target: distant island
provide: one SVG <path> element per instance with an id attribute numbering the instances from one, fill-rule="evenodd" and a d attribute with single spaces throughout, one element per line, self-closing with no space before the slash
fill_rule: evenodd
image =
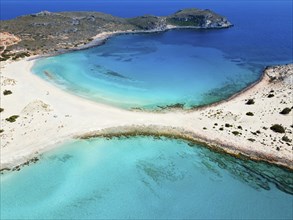
<path id="1" fill-rule="evenodd" d="M 1 61 L 9 60 L 9 58 L 16 59 L 32 55 L 36 55 L 54 53 L 74 48 L 77 49 L 89 45 L 96 45 L 95 39 L 101 40 L 101 36 L 104 39 L 111 35 L 116 33 L 149 32 L 157 32 L 177 28 L 217 29 L 230 27 L 233 25 L 226 18 L 208 9 L 204 10 L 194 9 L 188 9 L 180 10 L 169 16 L 162 17 L 150 15 L 141 16 L 133 18 L 122 18 L 98 12 L 66 12 L 54 13 L 46 11 L 29 15 L 21 16 L 11 20 L 0 20 L 0 32 L 4 33 L 2 39 L 6 37 L 7 45 L 0 45 Z M 10 52 L 14 50 L 18 53 Z"/>

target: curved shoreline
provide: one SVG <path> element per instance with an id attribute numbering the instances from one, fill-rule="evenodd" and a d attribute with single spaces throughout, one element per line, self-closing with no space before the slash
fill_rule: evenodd
<path id="1" fill-rule="evenodd" d="M 48 53 L 40 55 L 36 55 L 28 58 L 28 60 L 34 60 L 42 58 L 55 56 L 59 55 L 76 51 L 85 50 L 94 47 L 100 46 L 106 43 L 110 38 L 121 35 L 136 34 L 146 34 L 161 33 L 173 30 L 178 30 L 182 29 L 191 30 L 189 29 L 196 30 L 211 30 L 209 31 L 220 29 L 227 29 L 233 27 L 233 25 L 225 27 L 205 28 L 196 27 L 192 26 L 179 26 L 167 25 L 166 27 L 161 29 L 140 30 L 136 30 L 114 31 L 106 31 L 98 34 L 92 37 L 94 39 L 84 45 L 82 45 L 75 47 L 71 47 L 66 49 L 62 49 L 55 52 Z"/>
<path id="2" fill-rule="evenodd" d="M 102 138 L 127 137 L 145 136 L 158 137 L 165 137 L 167 138 L 184 140 L 195 144 L 199 144 L 212 150 L 216 152 L 229 154 L 234 157 L 239 158 L 257 161 L 260 161 L 275 165 L 288 170 L 293 171 L 293 167 L 284 165 L 285 164 L 289 164 L 292 162 L 288 160 L 275 160 L 275 158 L 270 158 L 263 154 L 259 154 L 254 151 L 246 151 L 248 152 L 241 151 L 232 145 L 228 145 L 222 141 L 211 141 L 207 138 L 199 135 L 195 133 L 189 131 L 182 128 L 174 127 L 162 127 L 154 125 L 148 126 L 141 126 L 119 127 L 114 127 L 86 133 L 82 135 L 78 135 L 73 138 L 80 139 Z"/>
<path id="3" fill-rule="evenodd" d="M 155 30 L 143 30 L 131 31 L 133 30 L 125 31 L 107 32 L 103 32 L 93 37 L 93 41 L 81 46 L 77 47 L 73 47 L 65 50 L 61 50 L 56 52 L 43 55 L 38 55 L 30 57 L 26 60 L 33 61 L 38 59 L 56 56 L 68 53 L 87 49 L 104 45 L 107 41 L 113 37 L 121 35 L 136 34 L 145 34 L 160 33 L 180 29 L 191 29 L 200 30 L 204 29 L 191 26 L 176 26 L 168 25 L 165 29 Z M 231 100 L 245 92 L 253 87 L 263 80 L 264 74 L 267 68 L 269 68 L 272 66 L 266 66 L 261 72 L 259 77 L 256 81 L 251 83 L 251 84 L 230 96 L 224 99 L 208 104 L 199 105 L 194 107 L 189 108 L 179 107 L 172 107 L 167 106 L 161 109 L 150 110 L 142 108 L 135 108 L 125 109 L 129 111 L 152 113 L 166 113 L 174 111 L 189 112 L 200 110 L 219 105 L 220 104 L 225 103 Z M 215 28 L 213 29 L 227 29 L 233 26 Z M 116 108 L 118 106 L 112 106 Z M 211 30 L 211 28 L 208 29 Z"/>
<path id="4" fill-rule="evenodd" d="M 293 170 L 292 155 L 292 149 L 284 141 L 281 145 L 283 134 L 273 133 L 270 129 L 262 130 L 260 134 L 254 134 L 256 129 L 260 129 L 264 126 L 268 127 L 273 123 L 281 123 L 286 125 L 286 133 L 292 133 L 289 119 L 290 115 L 280 116 L 278 110 L 264 116 L 267 107 L 282 106 L 279 102 L 280 98 L 276 97 L 271 99 L 262 98 L 274 88 L 275 95 L 282 97 L 292 90 L 291 84 L 286 84 L 282 81 L 269 82 L 270 78 L 268 72 L 276 73 L 286 71 L 292 75 L 293 65 L 278 66 L 266 68 L 261 78 L 257 82 L 226 100 L 188 112 L 184 111 L 177 111 L 162 113 L 140 112 L 129 111 L 90 101 L 68 93 L 33 75 L 30 71 L 33 61 L 24 60 L 7 64 L 1 72 L 1 86 L 5 89 L 11 89 L 14 93 L 8 97 L 1 95 L 1 105 L 5 110 L 1 114 L 1 125 L 5 132 L 1 133 L 1 169 L 10 169 L 24 163 L 44 152 L 56 147 L 63 142 L 78 137 L 102 134 L 102 131 L 107 131 L 111 134 L 117 127 L 121 129 L 120 133 L 132 129 L 135 134 L 140 133 L 151 134 L 161 132 L 166 136 L 171 135 L 181 138 L 203 143 L 214 149 L 226 152 L 235 156 L 243 156 L 250 159 L 264 161 Z M 263 122 L 254 121 L 255 118 L 245 116 L 245 112 L 253 109 L 258 119 L 263 117 Z M 15 123 L 6 122 L 5 118 L 15 114 L 20 116 Z M 245 99 L 256 98 L 256 104 L 252 106 L 245 105 Z M 280 140 L 271 146 L 272 141 L 270 137 Z M 243 135 L 233 135 L 232 130 L 237 131 Z M 229 123 L 231 128 L 225 126 L 225 123 Z M 26 91 L 26 97 L 23 96 L 23 91 Z M 253 142 L 247 140 L 254 138 Z M 244 128 L 237 129 L 240 125 Z M 278 151 L 275 146 L 280 146 Z M 166 134 L 166 130 L 171 129 Z"/>
<path id="5" fill-rule="evenodd" d="M 104 32 L 101 33 L 93 37 L 93 41 L 86 44 L 78 47 L 74 47 L 64 50 L 58 51 L 54 53 L 50 53 L 45 55 L 38 55 L 30 57 L 26 60 L 30 61 L 34 61 L 38 59 L 56 56 L 68 53 L 87 49 L 100 46 L 105 44 L 110 38 L 121 35 L 136 34 L 146 34 L 159 33 L 173 30 L 182 29 L 191 29 L 200 30 L 204 29 L 191 26 L 174 26 L 168 25 L 165 29 L 157 30 L 150 30 L 128 31 Z M 190 112 L 194 111 L 201 110 L 221 104 L 229 101 L 240 95 L 253 87 L 263 80 L 264 74 L 267 68 L 269 68 L 272 66 L 266 66 L 261 72 L 259 78 L 254 82 L 253 82 L 246 87 L 226 98 L 209 104 L 204 104 L 189 108 L 179 107 L 167 106 L 161 109 L 150 110 L 142 108 L 135 108 L 125 109 L 128 111 L 140 112 L 153 113 L 166 113 L 176 111 L 186 112 Z M 227 29 L 232 26 L 227 26 L 229 27 L 225 27 L 213 28 L 216 29 Z M 118 108 L 117 106 L 108 104 L 113 107 Z M 211 28 L 208 29 L 211 30 Z"/>

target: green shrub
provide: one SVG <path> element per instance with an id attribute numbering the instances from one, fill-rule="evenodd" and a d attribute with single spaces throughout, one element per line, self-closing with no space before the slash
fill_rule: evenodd
<path id="1" fill-rule="evenodd" d="M 285 130 L 283 126 L 278 124 L 274 124 L 276 125 L 273 125 L 269 128 L 273 131 L 279 133 L 285 133 Z"/>
<path id="2" fill-rule="evenodd" d="M 289 139 L 286 135 L 282 137 L 282 140 L 286 142 L 291 142 L 293 140 Z"/>
<path id="3" fill-rule="evenodd" d="M 9 59 L 9 57 L 2 57 L 1 56 L 0 61 L 5 61 Z"/>
<path id="4" fill-rule="evenodd" d="M 3 95 L 8 95 L 12 94 L 12 91 L 10 90 L 4 90 L 3 93 Z"/>
<path id="5" fill-rule="evenodd" d="M 256 140 L 252 138 L 247 139 L 252 142 L 254 142 Z"/>
<path id="6" fill-rule="evenodd" d="M 3 112 L 5 110 L 2 108 L 0 108 L 0 112 Z"/>
<path id="7" fill-rule="evenodd" d="M 280 113 L 281 114 L 289 114 L 291 110 L 291 109 L 287 107 L 283 109 Z"/>
<path id="8" fill-rule="evenodd" d="M 227 123 L 226 122 L 225 127 L 232 127 L 232 125 L 231 125 Z"/>
<path id="9" fill-rule="evenodd" d="M 273 77 L 270 77 L 269 82 L 272 82 L 277 79 L 274 75 Z"/>
<path id="10" fill-rule="evenodd" d="M 268 98 L 270 98 L 274 97 L 274 94 L 270 94 L 269 93 Z"/>
<path id="11" fill-rule="evenodd" d="M 252 99 L 248 99 L 248 101 L 244 104 L 250 105 L 255 104 L 255 101 Z"/>
<path id="12" fill-rule="evenodd" d="M 0 133 L 3 133 L 5 131 L 2 129 L 0 129 Z"/>
<path id="13" fill-rule="evenodd" d="M 251 112 L 247 112 L 246 115 L 249 116 L 253 116 L 255 115 Z"/>
<path id="14" fill-rule="evenodd" d="M 7 121 L 11 122 L 11 123 L 16 121 L 16 119 L 20 116 L 16 115 L 12 115 L 14 116 L 9 116 L 11 117 L 4 119 Z"/>
<path id="15" fill-rule="evenodd" d="M 235 136 L 240 135 L 240 132 L 236 131 L 233 131 L 232 134 L 237 135 Z"/>

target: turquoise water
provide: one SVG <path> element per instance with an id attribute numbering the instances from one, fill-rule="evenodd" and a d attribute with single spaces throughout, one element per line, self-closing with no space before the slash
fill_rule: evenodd
<path id="1" fill-rule="evenodd" d="M 292 1 L 264 1 L 187 1 L 176 1 L 128 2 L 131 7 L 127 7 L 127 13 L 121 9 L 122 2 L 98 4 L 101 8 L 112 13 L 126 17 L 144 14 L 166 15 L 174 12 L 181 8 L 190 7 L 208 8 L 226 16 L 235 26 L 229 29 L 215 30 L 177 30 L 153 34 L 122 35 L 110 39 L 102 46 L 45 59 L 39 60 L 33 70 L 36 74 L 68 91 L 86 98 L 128 109 L 137 107 L 149 109 L 180 103 L 186 108 L 211 103 L 227 98 L 257 80 L 265 66 L 292 62 Z M 52 76 L 48 78 L 44 71 L 48 72 Z M 81 4 L 85 7 L 89 5 Z"/>
<path id="2" fill-rule="evenodd" d="M 1 177 L 1 219 L 41 219 L 156 218 L 241 219 L 292 219 L 293 193 L 292 173 L 266 164 L 237 160 L 229 156 L 216 153 L 197 145 L 191 147 L 184 141 L 138 137 L 126 139 L 96 139 L 71 142 L 42 156 L 39 162 L 23 168 L 18 172 L 4 173 Z M 125 17 L 137 16 L 144 14 L 166 15 L 187 7 L 208 8 L 226 16 L 235 26 L 229 29 L 207 31 L 179 30 L 153 34 L 124 35 L 111 38 L 102 46 L 39 60 L 33 68 L 34 73 L 69 92 L 98 102 L 102 102 L 127 109 L 137 107 L 152 109 L 161 106 L 182 103 L 187 108 L 217 101 L 228 97 L 258 79 L 263 68 L 268 65 L 292 62 L 292 1 L 273 0 L 251 1 L 168 1 L 85 1 L 43 1 L 39 2 L 31 0 L 24 2 L 19 0 L 15 1 L 1 1 L 1 20 L 28 13 L 33 13 L 43 10 L 55 11 L 82 10 L 91 10 L 102 11 Z M 51 77 L 47 76 L 44 71 L 48 72 Z"/>
<path id="3" fill-rule="evenodd" d="M 199 32 L 185 30 L 162 33 L 150 34 L 123 35 L 111 38 L 102 46 L 39 60 L 32 70 L 40 76 L 73 93 L 90 99 L 124 108 L 138 108 L 155 109 L 161 106 L 173 105 L 178 103 L 184 104 L 186 108 L 210 103 L 224 99 L 247 86 L 258 78 L 262 69 L 262 65 L 246 62 L 240 59 L 227 58 L 224 53 L 217 49 L 206 47 L 198 47 L 186 40 L 194 37 Z M 169 41 L 175 38 L 177 41 Z"/>
<path id="4" fill-rule="evenodd" d="M 293 192 L 292 173 L 276 167 L 250 161 L 244 161 L 213 152 L 198 145 L 191 145 L 184 141 L 165 139 L 155 139 L 148 137 L 134 137 L 136 138 L 80 140 L 68 143 L 53 151 L 42 155 L 41 160 L 35 164 L 24 167 L 19 172 L 12 172 L 1 175 L 1 219 L 88 219 L 107 218 L 114 219 L 135 218 L 194 219 L 231 218 L 274 219 L 292 219 Z"/>

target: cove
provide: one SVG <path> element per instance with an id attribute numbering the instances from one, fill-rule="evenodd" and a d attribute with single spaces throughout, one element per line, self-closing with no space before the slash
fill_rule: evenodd
<path id="1" fill-rule="evenodd" d="M 109 104 L 128 109 L 138 107 L 146 109 L 155 109 L 159 106 L 173 105 L 179 103 L 184 104 L 185 108 L 212 103 L 229 97 L 257 80 L 266 66 L 293 62 L 292 51 L 292 1 L 236 1 L 201 1 L 191 2 L 173 1 L 139 2 L 135 3 L 131 1 L 125 8 L 125 1 L 113 4 L 109 2 L 97 6 L 79 3 L 69 5 L 74 8 L 90 7 L 84 10 L 104 10 L 119 16 L 128 17 L 145 14 L 164 15 L 172 13 L 181 8 L 208 8 L 227 17 L 234 24 L 233 28 L 218 30 L 174 30 L 162 33 L 113 36 L 104 45 L 90 49 L 38 60 L 32 70 L 37 75 L 72 93 L 92 100 Z M 22 10 L 31 10 L 36 7 L 35 2 L 32 7 L 22 7 Z M 66 11 L 64 5 L 60 5 L 60 11 Z M 52 77 L 48 78 L 44 71 L 49 72 Z"/>
<path id="2" fill-rule="evenodd" d="M 127 109 L 137 108 L 148 109 L 157 109 L 178 104 L 183 105 L 185 109 L 208 104 L 225 99 L 245 88 L 259 78 L 264 67 L 262 64 L 248 61 L 239 56 L 235 57 L 228 55 L 220 49 L 207 46 L 200 46 L 198 42 L 214 32 L 219 31 L 229 32 L 229 30 L 215 30 L 210 32 L 190 30 L 175 30 L 162 33 L 142 34 L 131 34 L 112 37 L 103 45 L 85 50 L 78 51 L 38 60 L 33 67 L 32 71 L 39 76 L 72 93 L 89 99 Z"/>
<path id="3" fill-rule="evenodd" d="M 38 163 L 23 167 L 20 171 L 1 174 L 1 219 L 95 219 L 99 218 L 122 219 L 126 218 L 145 219 L 153 218 L 208 219 L 216 218 L 227 219 L 292 219 L 292 198 L 293 186 L 292 179 L 293 173 L 271 165 L 249 161 L 243 161 L 230 156 L 217 153 L 201 146 L 183 141 L 163 138 L 141 137 L 115 138 L 110 139 L 98 138 L 86 140 L 78 140 L 67 143 L 54 150 L 42 155 Z"/>

